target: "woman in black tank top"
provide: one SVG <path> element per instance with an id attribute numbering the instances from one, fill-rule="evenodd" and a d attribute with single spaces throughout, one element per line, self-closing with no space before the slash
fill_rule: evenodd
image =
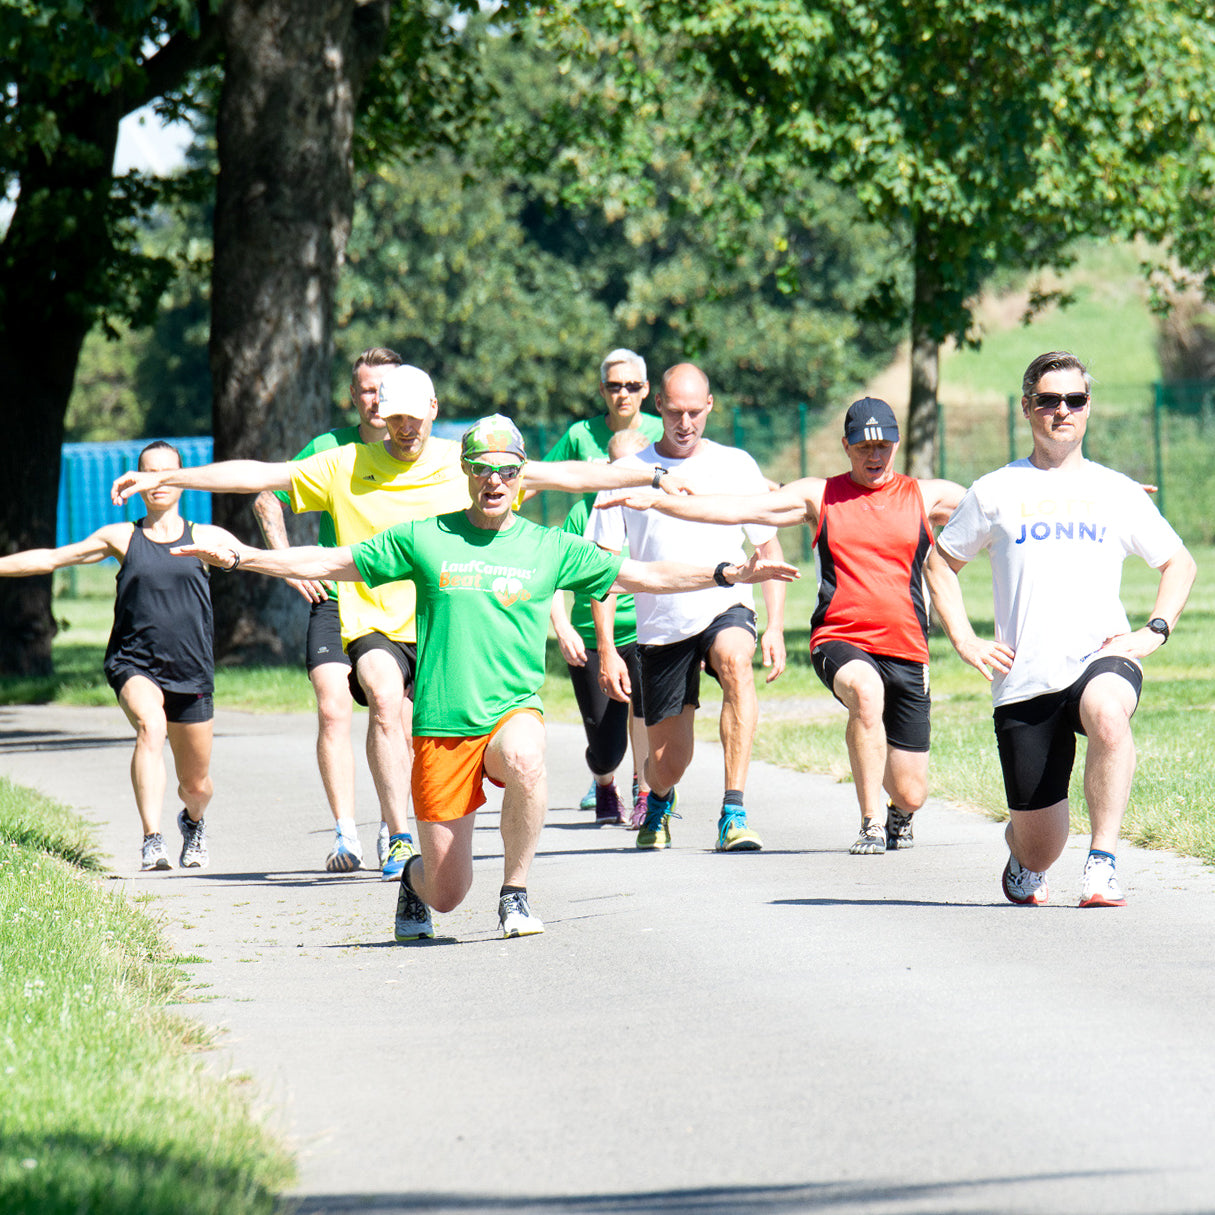
<path id="1" fill-rule="evenodd" d="M 177 509 L 182 490 L 162 486 L 143 495 L 147 513 L 139 522 L 107 524 L 82 541 L 52 549 L 30 550 L 0 558 L 0 576 L 28 576 L 114 557 L 119 561 L 114 621 L 104 661 L 104 672 L 136 734 L 132 781 L 143 832 L 140 866 L 143 870 L 171 870 L 172 864 L 160 830 L 166 782 L 162 754 L 166 740 L 172 752 L 183 808 L 177 818 L 183 841 L 178 863 L 184 868 L 206 868 L 208 858 L 203 815 L 213 793 L 209 769 L 212 741 L 213 693 L 212 617 L 208 568 L 196 558 L 172 556 L 170 548 L 195 542 L 236 545 L 237 540 L 222 528 L 185 521 Z M 139 469 L 153 472 L 182 466 L 179 452 L 166 442 L 156 442 L 145 447 L 139 457 Z"/>

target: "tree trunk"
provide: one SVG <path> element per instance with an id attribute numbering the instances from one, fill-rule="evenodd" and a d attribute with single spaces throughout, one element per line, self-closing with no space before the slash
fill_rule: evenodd
<path id="1" fill-rule="evenodd" d="M 107 203 L 121 108 L 83 88 L 75 103 L 62 103 L 59 120 L 64 133 L 96 153 L 72 157 L 65 153 L 49 160 L 38 155 L 20 169 L 21 193 L 0 253 L 0 376 L 6 392 L 5 441 L 0 446 L 0 554 L 55 545 L 61 450 L 65 417 L 82 343 L 92 323 L 91 305 L 113 247 L 107 221 Z M 57 630 L 52 611 L 51 576 L 0 579 L 0 674 L 26 676 L 52 673 L 51 642 Z"/>
<path id="2" fill-rule="evenodd" d="M 926 225 L 919 221 L 915 226 L 913 255 L 914 279 L 910 332 L 911 353 L 909 407 L 904 446 L 904 468 L 908 475 L 925 478 L 936 477 L 936 450 L 940 336 L 930 320 L 936 313 L 940 286 L 935 253 Z"/>
<path id="3" fill-rule="evenodd" d="M 367 69 L 380 52 L 387 27 L 390 0 L 230 0 L 222 9 L 225 73 L 217 127 L 219 174 L 215 217 L 210 356 L 214 393 L 215 459 L 287 460 L 311 437 L 330 426 L 334 296 L 351 223 L 353 204 L 352 140 L 355 108 Z M 228 662 L 296 661 L 302 649 L 306 615 L 303 600 L 277 580 L 243 576 L 214 583 L 217 657 Z M 248 496 L 216 495 L 213 520 L 249 542 L 260 543 Z"/>

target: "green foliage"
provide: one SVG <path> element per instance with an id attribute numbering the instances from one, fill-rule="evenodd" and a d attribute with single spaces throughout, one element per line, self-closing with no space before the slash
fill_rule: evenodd
<path id="1" fill-rule="evenodd" d="M 843 382 L 849 392 L 887 357 L 892 346 L 884 328 L 861 326 L 847 315 L 847 305 L 888 270 L 884 242 L 845 199 L 804 172 L 790 175 L 781 192 L 705 223 L 688 199 L 739 186 L 735 157 L 720 171 L 694 163 L 660 128 L 647 131 L 644 164 L 627 177 L 588 176 L 579 192 L 577 167 L 563 163 L 563 115 L 577 115 L 600 94 L 605 78 L 586 71 L 574 78 L 532 41 L 496 36 L 484 42 L 484 71 L 494 98 L 484 121 L 458 150 L 411 160 L 406 166 L 384 165 L 361 179 L 341 296 L 339 345 L 347 360 L 367 345 L 386 342 L 435 375 L 447 416 L 509 410 L 528 422 L 558 425 L 601 408 L 595 392 L 598 357 L 623 344 L 644 353 L 654 381 L 665 366 L 688 357 L 705 361 L 720 395 L 748 403 L 822 402 Z M 688 89 L 679 98 L 681 122 L 716 111 L 713 95 Z"/>

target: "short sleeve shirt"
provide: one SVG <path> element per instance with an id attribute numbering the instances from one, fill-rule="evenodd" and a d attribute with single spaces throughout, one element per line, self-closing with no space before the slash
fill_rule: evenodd
<path id="1" fill-rule="evenodd" d="M 597 544 L 619 553 L 627 542 L 631 557 L 640 561 L 675 561 L 714 568 L 721 562 L 745 562 L 744 537 L 757 546 L 776 536 L 777 529 L 771 526 L 703 523 L 674 518 L 656 511 L 636 511 L 618 507 L 594 511 L 588 536 Z M 665 595 L 635 594 L 638 640 L 643 644 L 667 644 L 702 633 L 715 618 L 735 604 L 754 607 L 752 586 L 740 584 Z M 658 462 L 680 475 L 696 493 L 760 494 L 768 491 L 768 483 L 753 458 L 742 450 L 703 439 L 694 456 L 682 460 L 659 456 L 654 445 L 617 463 L 621 465 L 650 466 Z"/>
<path id="2" fill-rule="evenodd" d="M 406 463 L 394 459 L 381 444 L 357 443 L 322 451 L 292 465 L 291 506 L 295 511 L 324 510 L 333 516 L 338 545 L 350 546 L 400 522 L 425 518 L 468 505 L 468 477 L 460 470 L 459 443 L 430 436 L 419 459 Z M 377 590 L 358 582 L 338 583 L 343 645 L 374 630 L 402 643 L 416 641 L 414 589 L 412 583 L 402 582 Z"/>
<path id="3" fill-rule="evenodd" d="M 462 510 L 423 521 L 398 525 L 352 548 L 356 569 L 372 588 L 406 578 L 416 584 L 418 661 L 412 730 L 421 737 L 478 737 L 490 733 L 506 714 L 521 708 L 541 708 L 539 692 L 544 680 L 549 611 L 553 595 L 560 588 L 601 598 L 609 592 L 622 559 L 570 534 L 514 516 L 509 527 L 501 531 L 476 528 Z"/>
<path id="4" fill-rule="evenodd" d="M 991 560 L 996 640 L 1012 647 L 1016 656 L 1009 674 L 994 673 L 993 700 L 998 707 L 1071 686 L 1107 639 L 1130 629 L 1120 598 L 1121 567 L 1127 555 L 1136 554 L 1156 569 L 1181 549 L 1181 541 L 1139 484 L 1119 473 L 1086 459 L 1076 468 L 1043 470 L 1022 458 L 975 481 L 936 541 L 943 553 L 967 563 L 986 549 Z"/>

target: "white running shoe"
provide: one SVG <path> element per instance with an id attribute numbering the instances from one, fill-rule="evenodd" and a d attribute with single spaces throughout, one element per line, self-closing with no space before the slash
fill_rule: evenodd
<path id="1" fill-rule="evenodd" d="M 1002 886 L 1006 898 L 1014 904 L 1039 906 L 1048 903 L 1049 893 L 1045 873 L 1025 869 L 1011 854 L 1002 876 Z"/>
<path id="2" fill-rule="evenodd" d="M 182 868 L 195 868 L 204 869 L 209 866 L 209 855 L 207 846 L 205 820 L 201 819 L 196 822 L 190 819 L 184 808 L 179 813 L 177 820 L 183 843 L 179 863 Z"/>
<path id="3" fill-rule="evenodd" d="M 362 864 L 362 852 L 361 843 L 356 835 L 346 835 L 338 827 L 335 831 L 334 844 L 325 861 L 325 869 L 329 872 L 349 872 L 359 869 Z"/>
<path id="4" fill-rule="evenodd" d="M 406 942 L 422 939 L 433 939 L 434 932 L 430 909 L 413 891 L 402 879 L 400 886 L 394 924 L 395 941 Z"/>
<path id="5" fill-rule="evenodd" d="M 500 897 L 499 905 L 499 921 L 504 938 L 513 938 L 544 933 L 544 923 L 531 912 L 526 892 L 513 892 Z"/>
<path id="6" fill-rule="evenodd" d="M 160 833 L 152 833 L 144 837 L 141 850 L 141 870 L 145 871 L 154 870 L 165 871 L 173 867 L 162 837 Z"/>
<path id="7" fill-rule="evenodd" d="M 1079 907 L 1083 908 L 1096 907 L 1121 907 L 1127 904 L 1117 878 L 1113 861 L 1104 856 L 1090 854 L 1087 859 L 1082 880 L 1082 892 Z"/>
<path id="8" fill-rule="evenodd" d="M 377 837 L 377 858 L 381 869 L 387 857 L 390 845 L 390 835 L 388 826 L 386 822 L 380 821 Z"/>

